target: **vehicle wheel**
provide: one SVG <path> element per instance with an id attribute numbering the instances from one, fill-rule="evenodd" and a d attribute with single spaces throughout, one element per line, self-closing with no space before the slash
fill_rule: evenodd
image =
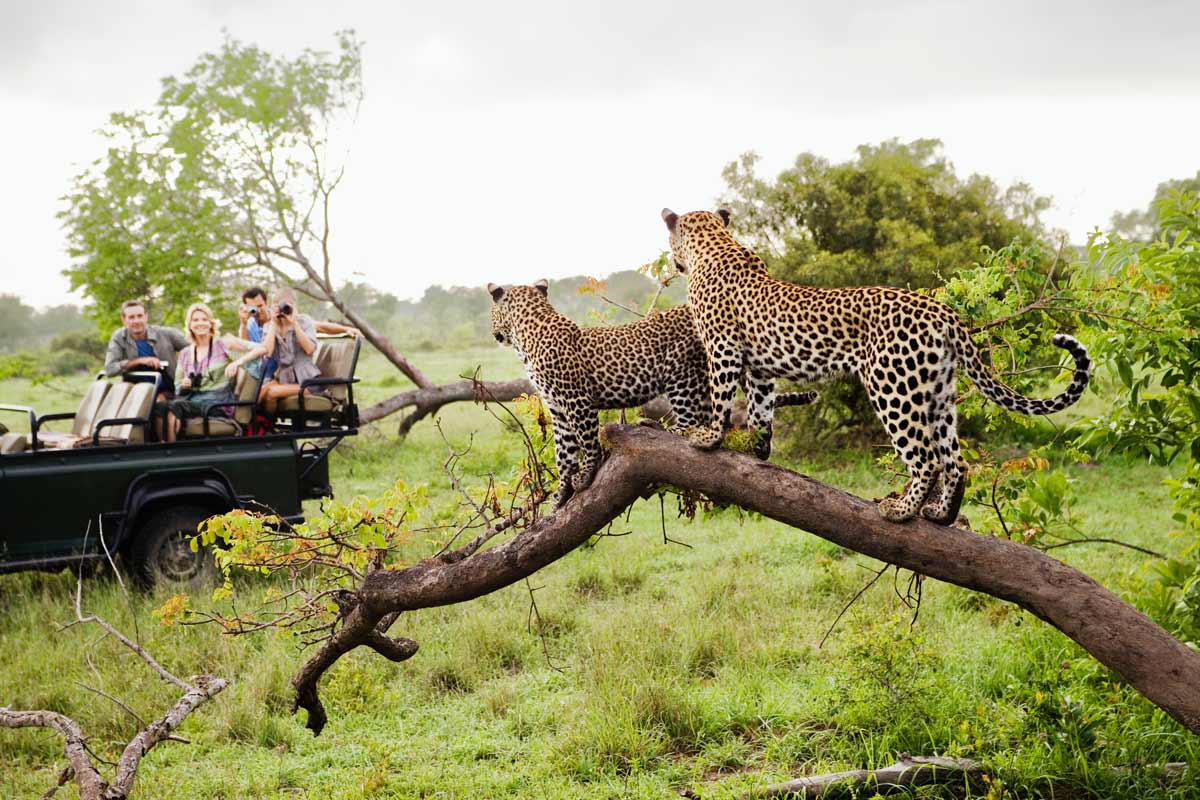
<path id="1" fill-rule="evenodd" d="M 214 513 L 212 509 L 195 506 L 185 506 L 161 510 L 146 518 L 139 526 L 130 551 L 135 574 L 141 584 L 147 587 L 160 586 L 194 588 L 215 583 L 216 571 L 211 548 L 191 549 L 190 540 L 197 532 L 198 525 Z"/>

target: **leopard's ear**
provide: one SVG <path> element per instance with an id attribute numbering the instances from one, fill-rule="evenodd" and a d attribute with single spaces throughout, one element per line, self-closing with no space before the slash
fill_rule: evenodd
<path id="1" fill-rule="evenodd" d="M 716 212 L 717 216 L 721 219 L 724 226 L 728 228 L 731 216 L 731 211 L 726 208 L 719 208 Z"/>
<path id="2" fill-rule="evenodd" d="M 548 291 L 549 283 L 547 279 L 541 279 L 534 283 L 533 285 L 536 289 L 542 293 L 544 297 L 548 297 Z"/>
<path id="3" fill-rule="evenodd" d="M 661 213 L 662 217 L 668 228 L 673 233 L 678 222 L 679 216 L 668 208 L 664 208 Z"/>
<path id="4" fill-rule="evenodd" d="M 490 282 L 487 286 L 487 290 L 491 295 L 494 303 L 498 303 L 504 295 L 505 291 L 503 287 Z"/>

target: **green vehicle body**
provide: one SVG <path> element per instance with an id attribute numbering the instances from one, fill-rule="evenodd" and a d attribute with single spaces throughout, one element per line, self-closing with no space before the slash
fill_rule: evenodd
<path id="1" fill-rule="evenodd" d="M 291 523 L 302 520 L 302 500 L 333 495 L 328 478 L 328 454 L 342 437 L 355 433 L 353 428 L 255 437 L 224 437 L 160 443 L 58 450 L 48 449 L 0 456 L 0 547 L 0 572 L 53 568 L 130 553 L 143 522 L 166 509 L 187 507 L 217 514 L 240 508 L 274 514 Z"/>
<path id="2" fill-rule="evenodd" d="M 291 424 L 265 436 L 246 435 L 249 426 L 234 426 L 236 433 L 210 435 L 207 411 L 201 436 L 173 442 L 150 442 L 151 417 L 96 419 L 90 446 L 40 447 L 39 430 L 47 421 L 73 419 L 79 412 L 39 416 L 29 407 L 0 404 L 0 411 L 29 415 L 30 447 L 22 452 L 0 452 L 0 573 L 110 561 L 119 556 L 143 584 L 161 582 L 190 583 L 212 572 L 211 552 L 193 551 L 189 543 L 203 519 L 239 508 L 274 515 L 284 524 L 301 522 L 303 500 L 331 496 L 327 457 L 343 438 L 357 434 L 358 414 L 353 391 L 361 340 L 338 337 L 324 341 L 322 375 L 303 382 L 297 409 L 285 413 Z M 144 435 L 105 444 L 100 435 L 122 423 L 139 426 Z M 307 399 L 306 391 L 330 392 L 324 405 Z M 229 405 L 254 410 L 255 400 L 239 400 Z M 151 380 L 157 393 L 158 375 L 147 373 Z"/>

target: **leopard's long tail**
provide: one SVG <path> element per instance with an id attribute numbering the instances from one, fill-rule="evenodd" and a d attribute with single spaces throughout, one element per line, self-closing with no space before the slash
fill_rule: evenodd
<path id="1" fill-rule="evenodd" d="M 965 328 L 955 325 L 950 337 L 958 357 L 958 362 L 984 395 L 1005 409 L 1027 415 L 1048 415 L 1063 410 L 1078 401 L 1088 386 L 1092 364 L 1086 349 L 1077 339 L 1065 334 L 1056 334 L 1052 341 L 1055 346 L 1067 350 L 1075 361 L 1075 368 L 1071 384 L 1060 394 L 1050 399 L 1032 399 L 1019 394 L 1002 382 L 973 341 Z"/>

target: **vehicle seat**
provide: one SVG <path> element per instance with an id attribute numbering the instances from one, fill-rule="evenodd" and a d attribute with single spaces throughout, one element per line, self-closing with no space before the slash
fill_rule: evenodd
<path id="1" fill-rule="evenodd" d="M 4 455 L 20 453 L 26 451 L 28 440 L 28 435 L 21 433 L 5 433 L 0 436 L 0 455 Z"/>
<path id="2" fill-rule="evenodd" d="M 90 438 L 99 411 L 112 386 L 107 380 L 96 380 L 90 384 L 73 418 L 72 427 L 69 433 L 38 429 L 38 447 L 55 448 L 70 448 L 80 441 Z M 31 446 L 31 440 L 27 437 L 26 444 Z"/>
<path id="3" fill-rule="evenodd" d="M 239 368 L 234 390 L 237 403 L 234 407 L 232 418 L 221 416 L 211 416 L 209 420 L 209 436 L 237 436 L 247 430 L 253 419 L 254 408 L 262 378 L 253 374 L 245 369 Z M 180 431 L 180 435 L 189 438 L 204 437 L 203 419 L 199 417 L 186 419 Z"/>
<path id="4" fill-rule="evenodd" d="M 136 418 L 149 422 L 153 409 L 158 387 L 157 383 L 139 382 L 140 383 L 124 384 L 130 387 L 117 412 L 108 418 Z M 141 443 L 145 441 L 145 428 L 143 424 L 126 423 L 121 425 L 103 428 L 98 441 L 104 445 Z M 98 418 L 97 422 L 103 421 L 104 418 Z"/>
<path id="5" fill-rule="evenodd" d="M 322 378 L 339 378 L 348 382 L 322 386 L 320 394 L 305 394 L 304 405 L 306 415 L 316 415 L 329 418 L 339 412 L 346 403 L 349 396 L 349 381 L 353 379 L 362 340 L 352 337 L 341 336 L 329 338 L 320 337 L 316 363 Z M 279 405 L 279 416 L 291 416 L 300 410 L 299 396 L 282 399 Z"/>

